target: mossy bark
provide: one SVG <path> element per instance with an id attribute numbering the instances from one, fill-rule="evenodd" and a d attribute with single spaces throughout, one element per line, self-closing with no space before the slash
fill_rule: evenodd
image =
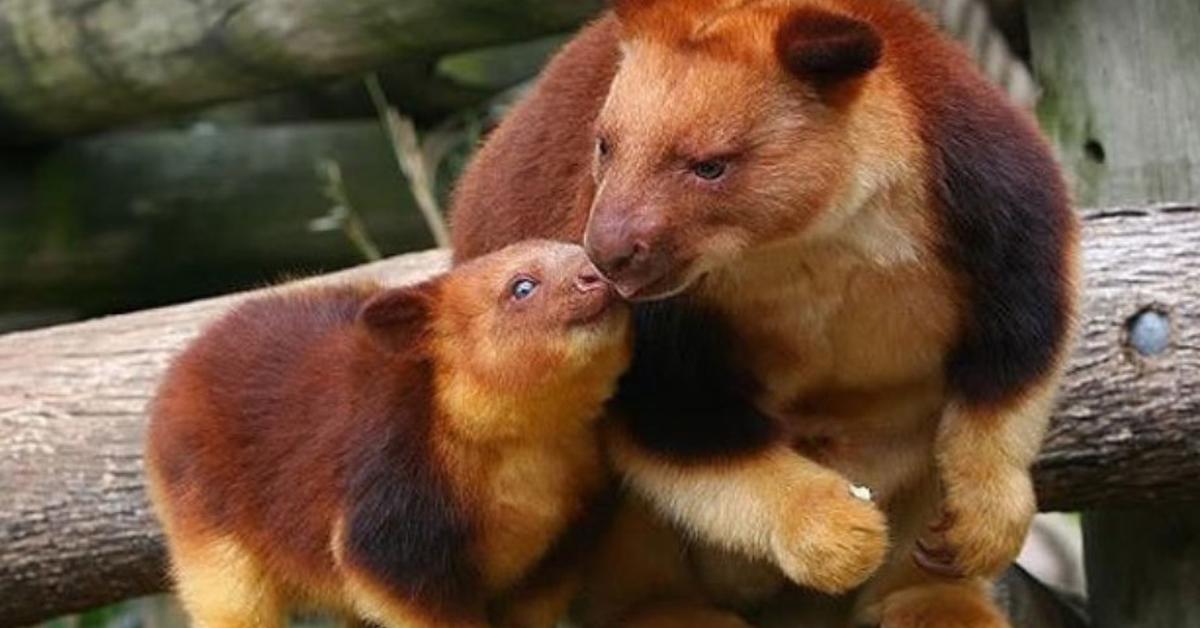
<path id="1" fill-rule="evenodd" d="M 1200 197 L 1200 48 L 1200 1 L 1184 0 L 1028 0 L 1034 70 L 1044 91 L 1038 113 L 1044 127 L 1055 142 L 1066 167 L 1075 176 L 1077 201 L 1084 206 L 1194 201 Z"/>
<path id="2" fill-rule="evenodd" d="M 504 2 L 489 0 L 1 0 L 0 5 L 0 127 L 8 134 L 19 128 L 47 135 L 84 131 L 213 102 L 234 99 L 315 80 L 364 72 L 401 59 L 425 59 L 432 63 L 441 54 L 518 41 L 570 30 L 601 8 L 601 0 L 512 0 Z"/>

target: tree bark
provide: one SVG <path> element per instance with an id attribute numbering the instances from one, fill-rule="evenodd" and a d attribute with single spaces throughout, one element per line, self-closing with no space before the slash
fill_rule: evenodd
<path id="1" fill-rule="evenodd" d="M 314 80 L 368 71 L 401 58 L 433 60 L 444 53 L 532 39 L 541 35 L 571 30 L 600 8 L 602 0 L 527 0 L 503 2 L 488 0 L 0 0 L 0 133 L 9 136 L 16 127 L 50 135 L 84 131 L 213 102 L 242 97 Z"/>
<path id="2" fill-rule="evenodd" d="M 1056 142 L 1063 161 L 1075 177 L 1075 193 L 1080 202 L 1108 205 L 1200 199 L 1200 77 L 1195 70 L 1200 63 L 1200 4 L 1193 0 L 1091 0 L 1087 2 L 1028 0 L 1032 48 L 1036 71 L 1046 90 L 1039 112 L 1044 126 Z M 1099 628 L 1168 628 L 1200 625 L 1200 601 L 1195 576 L 1200 570 L 1200 504 L 1172 503 L 1190 495 L 1135 473 L 1142 491 L 1160 498 L 1154 506 L 1123 512 L 1115 507 L 1127 504 L 1090 500 L 1083 521 L 1089 600 L 1093 622 Z M 1199 414 L 1195 397 L 1200 387 L 1200 368 L 1172 358 L 1173 366 L 1165 370 L 1163 360 L 1149 361 L 1136 376 L 1144 388 L 1139 412 L 1146 414 L 1144 428 L 1113 432 L 1106 443 L 1079 436 L 1104 448 L 1122 451 L 1096 479 L 1129 489 L 1130 466 L 1177 465 L 1183 473 L 1175 481 L 1200 478 L 1200 437 L 1189 425 Z M 1176 350 L 1194 356 L 1200 349 L 1197 303 L 1180 292 L 1164 302 L 1146 304 L 1159 312 L 1159 321 L 1170 319 Z M 1167 253 L 1160 242 L 1126 251 L 1129 260 L 1157 257 Z M 1175 270 L 1189 280 L 1179 287 L 1194 290 L 1199 284 L 1195 258 Z M 1158 324 L 1151 313 L 1138 326 L 1142 332 Z M 1132 288 L 1142 290 L 1145 277 L 1127 276 Z M 1148 441 L 1176 442 L 1173 447 L 1145 448 Z M 1194 241 L 1186 231 L 1178 234 L 1179 241 Z M 1126 380 L 1133 372 L 1115 375 Z"/>
<path id="3" fill-rule="evenodd" d="M 158 377 L 173 354 L 207 322 L 241 298 L 232 296 L 50 329 L 0 337 L 0 626 L 19 626 L 166 588 L 161 538 L 143 493 L 141 457 L 145 407 Z M 388 282 L 413 282 L 442 268 L 446 257 L 439 253 L 418 253 L 327 276 L 321 280 L 375 277 Z"/>
<path id="4" fill-rule="evenodd" d="M 1200 3 L 1193 0 L 1097 0 L 1066 2 L 1059 0 L 1027 0 L 1035 73 L 1044 90 L 1038 113 L 1044 129 L 1056 143 L 1065 166 L 1074 175 L 1076 196 L 1080 205 L 1099 206 L 1190 201 L 1200 198 L 1200 117 L 1195 106 L 1200 100 L 1200 37 Z"/>
<path id="5" fill-rule="evenodd" d="M 422 78 L 421 69 L 447 53 L 517 42 L 572 30 L 604 6 L 603 0 L 522 0 L 516 3 L 487 0 L 0 0 L 0 136 L 9 141 L 73 134 L 185 110 L 215 102 L 237 99 L 324 79 L 355 74 L 382 67 L 396 67 L 414 92 L 450 91 L 443 76 Z M 1028 72 L 987 16 L 986 5 L 1008 7 L 1011 0 L 918 0 L 971 49 L 987 73 L 1023 104 L 1031 104 L 1037 93 Z"/>
<path id="6" fill-rule="evenodd" d="M 161 540 L 143 497 L 140 455 L 145 405 L 166 362 L 209 320 L 243 297 L 233 296 L 95 321 L 0 337 L 0 626 L 14 626 L 164 588 Z M 1200 207 L 1176 206 L 1085 211 L 1087 293 L 1082 330 L 1058 414 L 1037 471 L 1043 509 L 1070 509 L 1106 504 L 1146 504 L 1200 497 L 1200 454 L 1200 319 Z M 411 281 L 443 268 L 444 255 L 425 252 L 314 280 L 331 281 L 370 274 L 394 282 Z M 1130 333 L 1130 322 L 1146 311 L 1165 318 L 1170 327 L 1164 346 L 1152 335 Z"/>
<path id="7" fill-rule="evenodd" d="M 1079 337 L 1060 399 L 1059 409 L 1036 468 L 1040 503 L 1043 510 L 1080 510 L 1099 506 L 1165 503 L 1200 499 L 1200 400 L 1200 209 L 1195 206 L 1161 206 L 1153 207 L 1083 211 L 1085 242 L 1084 252 L 1085 296 Z M 1161 338 L 1155 333 L 1159 321 L 1167 325 Z"/>

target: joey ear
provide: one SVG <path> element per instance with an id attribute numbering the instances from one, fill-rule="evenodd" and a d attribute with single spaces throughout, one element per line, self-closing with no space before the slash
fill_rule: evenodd
<path id="1" fill-rule="evenodd" d="M 362 305 L 357 315 L 358 321 L 379 338 L 386 339 L 389 343 L 412 338 L 421 333 L 431 316 L 432 303 L 427 284 L 388 289 L 373 296 Z"/>
<path id="2" fill-rule="evenodd" d="M 883 51 L 883 42 L 877 31 L 869 24 L 854 18 L 818 9 L 805 8 L 794 11 L 785 21 L 776 34 L 776 52 L 783 65 L 798 78 L 812 83 L 819 88 L 832 87 L 867 74 L 878 65 Z"/>

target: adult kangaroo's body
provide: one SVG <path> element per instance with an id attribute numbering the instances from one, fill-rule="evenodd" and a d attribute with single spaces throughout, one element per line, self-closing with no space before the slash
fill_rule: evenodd
<path id="1" fill-rule="evenodd" d="M 600 270 L 628 297 L 638 300 L 636 357 L 615 404 L 614 458 L 636 491 L 661 513 L 700 538 L 750 558 L 772 562 L 798 584 L 833 593 L 863 586 L 852 600 L 854 619 L 889 626 L 1004 626 L 988 595 L 990 581 L 1015 558 L 1036 508 L 1028 469 L 1039 449 L 1068 345 L 1075 302 L 1077 228 L 1058 167 L 1032 122 L 976 71 L 967 56 L 902 0 L 629 0 L 580 34 L 550 65 L 537 85 L 488 140 L 459 184 L 453 214 L 455 257 L 463 261 L 528 236 L 581 241 Z M 886 532 L 874 507 L 852 494 L 851 483 L 869 486 L 889 525 Z"/>

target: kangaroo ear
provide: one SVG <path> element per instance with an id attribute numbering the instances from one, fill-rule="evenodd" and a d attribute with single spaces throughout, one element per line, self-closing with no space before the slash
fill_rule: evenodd
<path id="1" fill-rule="evenodd" d="M 792 73 L 801 79 L 812 83 L 819 88 L 832 87 L 867 74 L 879 64 L 884 45 L 877 31 L 868 23 L 849 17 L 817 9 L 798 9 L 788 16 L 776 35 L 776 52 L 784 66 Z"/>
<path id="2" fill-rule="evenodd" d="M 422 333 L 432 313 L 432 305 L 429 283 L 384 290 L 369 299 L 361 306 L 357 318 L 375 337 L 396 348 L 410 342 Z"/>

